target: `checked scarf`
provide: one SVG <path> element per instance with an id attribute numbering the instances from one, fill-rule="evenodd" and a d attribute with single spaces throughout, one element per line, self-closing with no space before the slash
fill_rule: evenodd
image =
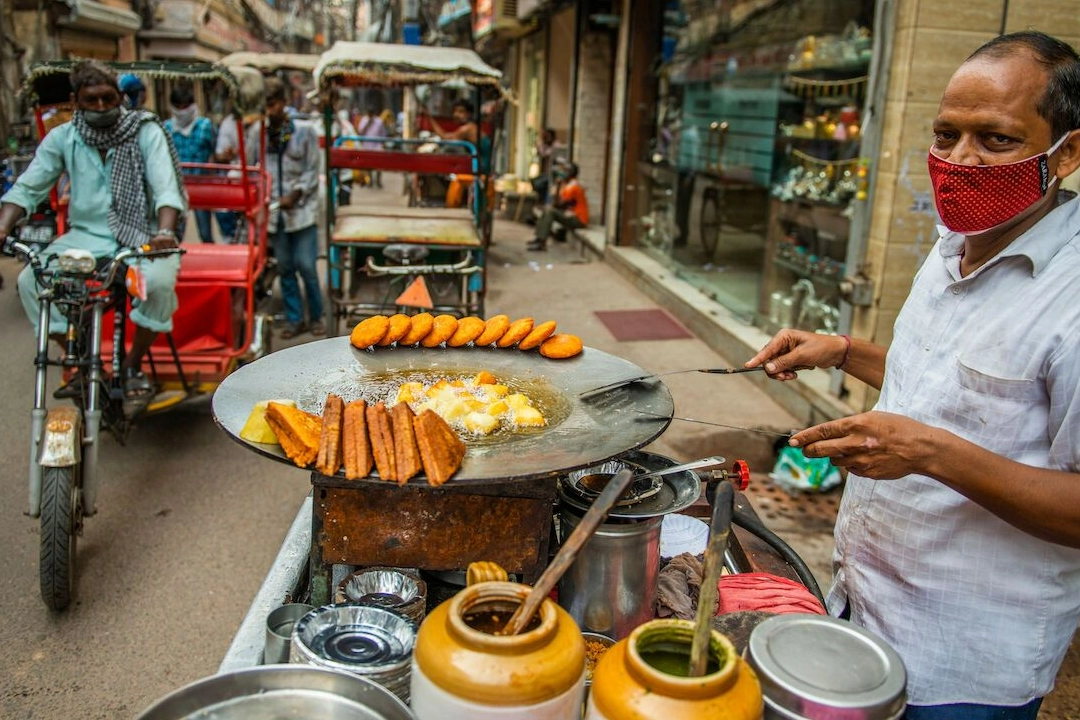
<path id="1" fill-rule="evenodd" d="M 155 114 L 145 111 L 124 109 L 116 125 L 103 129 L 91 128 L 86 122 L 81 110 L 76 110 L 72 121 L 77 131 L 87 145 L 99 150 L 114 149 L 113 166 L 110 184 L 112 203 L 108 210 L 108 224 L 119 244 L 128 247 L 138 247 L 148 242 L 153 233 L 149 220 L 149 205 L 144 177 L 144 159 L 137 139 L 139 130 L 143 122 L 155 122 L 161 127 L 165 137 L 181 192 L 186 202 L 187 194 L 183 183 L 179 157 L 171 139 Z"/>

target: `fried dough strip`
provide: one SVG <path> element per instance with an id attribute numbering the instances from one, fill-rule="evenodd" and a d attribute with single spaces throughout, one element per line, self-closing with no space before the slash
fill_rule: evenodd
<path id="1" fill-rule="evenodd" d="M 344 409 L 343 438 L 345 477 L 350 480 L 362 478 L 370 475 L 373 464 L 371 445 L 369 441 L 366 417 L 366 401 L 359 399 L 347 404 Z"/>
<path id="2" fill-rule="evenodd" d="M 396 481 L 397 477 L 391 415 L 382 401 L 366 407 L 366 416 L 370 441 L 374 462 L 381 479 L 388 481 Z"/>
<path id="3" fill-rule="evenodd" d="M 439 416 L 431 410 L 426 410 L 414 419 L 414 428 L 423 468 L 429 484 L 435 487 L 442 485 L 458 470 L 466 452 L 466 446 L 448 424 Z"/>
<path id="4" fill-rule="evenodd" d="M 318 472 L 324 475 L 331 476 L 336 475 L 342 463 L 342 428 L 344 408 L 344 401 L 338 396 L 332 393 L 327 396 L 324 406 L 319 446 L 315 467 Z"/>
<path id="5" fill-rule="evenodd" d="M 315 460 L 318 454 L 321 432 L 321 419 L 297 408 L 269 402 L 265 416 L 268 424 L 274 432 L 286 455 L 299 467 L 305 468 Z"/>
<path id="6" fill-rule="evenodd" d="M 421 470 L 422 466 L 413 425 L 415 415 L 408 403 L 401 402 L 395 405 L 391 410 L 393 432 L 395 463 L 398 484 L 404 484 Z"/>

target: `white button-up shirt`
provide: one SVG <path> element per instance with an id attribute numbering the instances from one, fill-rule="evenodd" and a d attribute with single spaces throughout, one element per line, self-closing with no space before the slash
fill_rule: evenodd
<path id="1" fill-rule="evenodd" d="M 827 602 L 834 615 L 849 604 L 853 621 L 882 636 L 902 655 L 909 674 L 909 703 L 919 705 L 968 702 L 1014 706 L 1048 693 L 1080 618 L 1080 550 L 1042 541 L 1019 530 L 943 484 L 924 476 L 910 475 L 892 482 L 849 476 L 836 527 L 835 581 Z M 963 279 L 958 272 L 964 237 L 945 230 L 914 280 L 912 290 L 897 319 L 877 410 L 899 414 L 949 431 L 1002 456 L 1036 467 L 1080 472 L 1080 200 L 1063 196 L 1061 205 L 992 260 Z M 1006 486 L 1017 481 L 1005 475 L 996 480 Z"/>

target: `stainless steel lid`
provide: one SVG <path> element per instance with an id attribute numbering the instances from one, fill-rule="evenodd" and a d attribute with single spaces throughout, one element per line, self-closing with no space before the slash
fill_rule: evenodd
<path id="1" fill-rule="evenodd" d="M 611 520 L 635 520 L 657 517 L 679 511 L 694 503 L 701 494 L 701 481 L 693 471 L 684 471 L 637 483 L 633 483 L 617 504 L 613 507 L 608 516 Z M 637 475 L 672 467 L 680 463 L 661 455 L 644 451 L 630 451 L 616 459 L 576 471 L 559 478 L 557 491 L 561 503 L 583 513 L 587 511 L 608 480 L 624 467 L 630 467 Z M 590 487 L 588 478 L 600 477 L 598 486 Z"/>
<path id="2" fill-rule="evenodd" d="M 839 711 L 847 720 L 895 720 L 901 717 L 906 706 L 906 671 L 899 655 L 877 636 L 844 620 L 816 615 L 789 614 L 774 616 L 762 622 L 752 631 L 746 653 L 748 662 L 758 674 L 767 708 L 780 717 L 795 720 L 824 720 L 837 717 Z"/>

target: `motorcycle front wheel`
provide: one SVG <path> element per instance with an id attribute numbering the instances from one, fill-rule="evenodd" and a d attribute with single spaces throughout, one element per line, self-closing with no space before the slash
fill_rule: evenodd
<path id="1" fill-rule="evenodd" d="M 78 466 L 42 467 L 42 491 L 40 517 L 40 550 L 39 567 L 40 589 L 43 600 L 50 609 L 56 611 L 64 610 L 74 598 L 76 541 L 82 514 L 79 499 L 77 478 Z"/>

